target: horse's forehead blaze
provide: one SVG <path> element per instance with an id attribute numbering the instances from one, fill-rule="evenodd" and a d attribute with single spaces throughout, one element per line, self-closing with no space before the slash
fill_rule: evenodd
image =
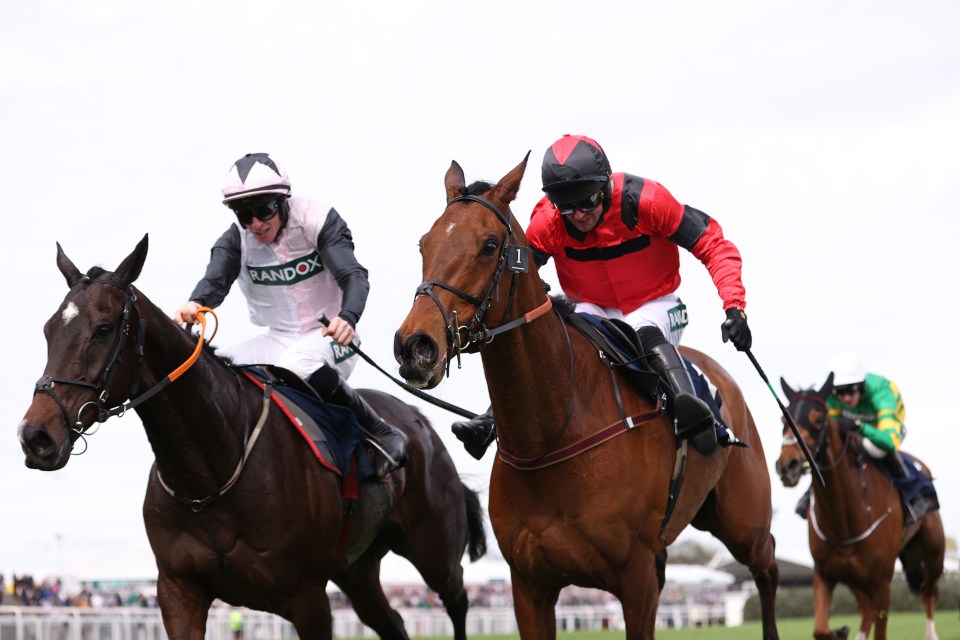
<path id="1" fill-rule="evenodd" d="M 447 225 L 445 231 L 448 236 L 452 234 L 457 225 L 457 223 L 453 221 L 451 221 L 447 223 Z"/>
<path id="2" fill-rule="evenodd" d="M 66 306 L 61 314 L 62 322 L 64 326 L 68 325 L 71 321 L 79 315 L 79 309 L 73 301 L 70 301 Z"/>

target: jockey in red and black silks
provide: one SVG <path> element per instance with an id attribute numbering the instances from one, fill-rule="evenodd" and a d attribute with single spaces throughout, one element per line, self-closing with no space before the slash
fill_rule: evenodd
<path id="1" fill-rule="evenodd" d="M 699 210 L 681 204 L 660 183 L 629 174 L 617 173 L 611 175 L 612 185 L 609 207 L 593 230 L 584 233 L 575 228 L 546 196 L 539 201 L 532 214 L 527 236 L 540 264 L 553 256 L 561 286 L 568 297 L 576 301 L 589 302 L 603 308 L 615 308 L 627 315 L 646 303 L 676 291 L 680 283 L 678 246 L 687 249 L 706 266 L 718 290 L 724 308 L 745 309 L 745 293 L 741 278 L 741 257 L 735 245 L 725 238 L 718 223 Z"/>
<path id="2" fill-rule="evenodd" d="M 613 173 L 605 152 L 595 140 L 581 135 L 564 135 L 546 151 L 541 168 L 544 196 L 535 207 L 526 234 L 539 267 L 554 257 L 559 281 L 566 296 L 575 303 L 578 312 L 624 321 L 636 331 L 650 363 L 666 386 L 681 437 L 688 438 L 706 456 L 717 446 L 712 411 L 699 396 L 677 348 L 688 321 L 685 305 L 675 293 L 680 285 L 679 246 L 689 251 L 705 265 L 717 288 L 727 318 L 721 326 L 723 341 L 731 340 L 739 351 L 750 349 L 752 339 L 745 312 L 746 298 L 741 276 L 741 256 L 735 245 L 724 237 L 720 224 L 698 209 L 681 204 L 659 183 L 627 173 Z M 454 423 L 452 430 L 474 456 L 479 458 L 493 438 L 493 417 L 490 411 L 469 421 Z"/>

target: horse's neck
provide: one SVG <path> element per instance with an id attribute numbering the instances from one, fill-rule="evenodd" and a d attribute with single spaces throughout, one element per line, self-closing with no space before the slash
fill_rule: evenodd
<path id="1" fill-rule="evenodd" d="M 814 490 L 819 512 L 838 527 L 850 526 L 855 528 L 861 526 L 869 514 L 866 508 L 867 497 L 864 485 L 864 473 L 856 457 L 855 444 L 849 441 L 851 436 L 843 434 L 833 426 L 828 434 L 826 463 L 820 464 L 827 469 L 824 475 L 826 486 L 820 486 L 818 482 L 814 482 Z"/>
<path id="2" fill-rule="evenodd" d="M 177 474 L 188 483 L 195 484 L 201 479 L 220 478 L 234 466 L 242 449 L 243 424 L 255 419 L 235 375 L 205 350 L 191 367 L 173 382 L 137 409 L 160 469 L 166 479 L 174 480 Z M 197 342 L 162 315 L 149 320 L 143 354 L 141 393 L 147 392 L 189 359 Z"/>
<path id="3" fill-rule="evenodd" d="M 573 329 L 563 322 L 552 312 L 518 328 L 500 335 L 481 349 L 484 371 L 497 422 L 501 427 L 500 436 L 508 450 L 519 452 L 539 451 L 556 437 L 569 420 L 564 442 L 578 437 L 581 421 L 570 418 L 569 411 L 572 381 L 574 411 L 590 404 L 582 395 L 593 393 L 599 384 L 606 384 L 609 374 L 600 370 L 599 361 L 595 363 L 575 354 L 583 350 Z M 596 379 L 597 375 L 608 376 L 600 380 Z M 571 356 L 575 358 L 571 371 Z"/>

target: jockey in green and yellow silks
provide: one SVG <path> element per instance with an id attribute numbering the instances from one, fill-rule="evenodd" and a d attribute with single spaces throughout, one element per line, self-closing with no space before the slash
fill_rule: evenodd
<path id="1" fill-rule="evenodd" d="M 905 409 L 898 387 L 892 380 L 868 372 L 860 382 L 834 383 L 834 394 L 828 398 L 829 415 L 833 418 L 844 417 L 854 421 L 858 426 L 862 435 L 879 448 L 886 452 L 897 452 L 900 448 L 904 433 L 903 428 Z"/>
<path id="2" fill-rule="evenodd" d="M 834 419 L 846 418 L 853 421 L 864 438 L 863 447 L 870 456 L 881 461 L 894 478 L 908 478 L 909 474 L 899 453 L 900 446 L 905 434 L 904 427 L 905 408 L 897 385 L 888 379 L 878 375 L 868 373 L 857 355 L 848 352 L 837 354 L 830 359 L 833 383 L 833 393 L 828 400 L 829 416 Z"/>
<path id="3" fill-rule="evenodd" d="M 908 467 L 899 451 L 904 435 L 905 406 L 897 385 L 892 381 L 880 375 L 868 373 L 858 357 L 851 353 L 841 353 L 830 359 L 833 379 L 833 393 L 828 399 L 829 416 L 835 420 L 842 419 L 853 420 L 863 437 L 863 450 L 887 469 L 894 481 L 907 481 L 911 476 Z M 904 522 L 915 521 L 929 510 L 930 506 L 923 495 L 916 494 L 905 500 Z"/>
<path id="4" fill-rule="evenodd" d="M 880 375 L 868 373 L 858 357 L 851 353 L 840 353 L 831 358 L 831 370 L 833 390 L 827 401 L 830 419 L 839 420 L 850 420 L 855 424 L 863 438 L 863 448 L 869 456 L 877 460 L 889 473 L 894 480 L 907 481 L 911 475 L 903 458 L 899 452 L 905 433 L 905 406 L 897 385 L 892 381 Z M 913 522 L 930 509 L 924 496 L 917 494 L 910 498 L 909 504 L 905 503 L 905 521 Z M 805 518 L 810 506 L 809 489 L 797 505 L 796 512 Z"/>

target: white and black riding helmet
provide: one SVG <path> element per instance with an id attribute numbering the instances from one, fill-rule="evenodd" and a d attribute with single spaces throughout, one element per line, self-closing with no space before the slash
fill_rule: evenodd
<path id="1" fill-rule="evenodd" d="M 221 190 L 223 197 L 223 203 L 236 212 L 246 209 L 258 209 L 262 207 L 277 206 L 281 215 L 281 219 L 285 224 L 289 211 L 289 206 L 286 201 L 291 193 L 290 180 L 285 170 L 266 153 L 248 153 L 234 163 L 224 179 Z"/>
<path id="2" fill-rule="evenodd" d="M 602 190 L 610 190 L 611 166 L 604 151 L 596 141 L 586 136 L 566 134 L 546 150 L 541 167 L 543 190 L 550 201 L 557 205 L 580 201 L 593 195 Z M 609 193 L 605 194 L 604 211 L 609 207 Z"/>
<path id="3" fill-rule="evenodd" d="M 264 194 L 274 193 L 289 196 L 291 192 L 290 181 L 286 171 L 281 167 L 266 153 L 249 153 L 238 160 L 232 165 L 225 178 L 222 187 L 223 200 L 224 204 L 236 200 Z"/>

